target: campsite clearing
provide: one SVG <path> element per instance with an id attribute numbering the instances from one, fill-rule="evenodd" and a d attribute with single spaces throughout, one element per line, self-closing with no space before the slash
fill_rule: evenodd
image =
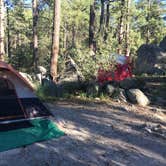
<path id="1" fill-rule="evenodd" d="M 129 104 L 114 102 L 110 102 L 109 104 L 99 103 L 83 103 L 77 104 L 70 101 L 59 101 L 54 104 L 47 104 L 55 117 L 55 121 L 59 128 L 67 134 L 60 138 L 38 143 L 25 147 L 0 153 L 0 166 L 30 166 L 28 165 L 35 166 L 77 166 L 85 165 L 94 166 L 125 166 L 123 165 L 131 166 L 144 165 L 153 166 L 166 165 L 166 139 L 162 137 L 162 133 L 158 135 L 154 134 L 150 129 L 146 130 L 146 126 L 153 125 L 161 125 L 164 131 L 166 124 L 166 115 L 163 109 L 158 109 L 155 107 L 140 107 Z"/>

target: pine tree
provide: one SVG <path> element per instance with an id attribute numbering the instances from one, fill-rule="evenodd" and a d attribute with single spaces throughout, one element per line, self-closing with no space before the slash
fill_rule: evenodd
<path id="1" fill-rule="evenodd" d="M 58 81 L 57 80 L 57 75 L 58 77 L 57 70 L 58 61 L 59 47 L 59 41 L 60 25 L 60 11 L 61 5 L 60 1 L 62 0 L 54 0 L 54 12 L 53 23 L 54 21 L 53 30 L 53 34 L 52 49 L 52 55 L 51 60 L 50 73 L 54 82 Z"/>
<path id="2" fill-rule="evenodd" d="M 35 71 L 37 69 L 38 59 L 38 19 L 39 15 L 38 6 L 38 0 L 32 0 L 32 5 L 33 21 L 33 62 Z"/>
<path id="3" fill-rule="evenodd" d="M 1 61 L 4 60 L 4 56 L 5 52 L 4 47 L 4 34 L 5 36 L 4 31 L 4 14 L 5 16 L 4 9 L 4 1 L 2 0 L 0 0 L 0 59 Z"/>

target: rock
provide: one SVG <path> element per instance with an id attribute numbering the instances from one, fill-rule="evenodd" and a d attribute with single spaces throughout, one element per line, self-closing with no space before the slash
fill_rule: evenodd
<path id="1" fill-rule="evenodd" d="M 33 81 L 31 76 L 29 74 L 21 72 L 18 73 L 20 74 L 26 79 L 30 81 Z"/>
<path id="2" fill-rule="evenodd" d="M 144 44 L 138 49 L 137 54 L 138 57 L 137 57 L 135 65 L 135 73 L 138 74 L 146 73 L 149 74 L 164 74 L 164 72 L 166 69 L 166 55 L 161 48 L 155 45 L 149 44 Z"/>
<path id="3" fill-rule="evenodd" d="M 95 98 L 96 101 L 100 101 L 100 98 L 98 97 Z"/>
<path id="4" fill-rule="evenodd" d="M 37 66 L 37 74 L 35 76 L 36 80 L 40 82 L 41 84 L 42 82 L 42 81 L 45 77 L 46 79 L 47 69 L 42 66 Z"/>
<path id="5" fill-rule="evenodd" d="M 33 79 L 32 78 L 29 74 L 21 72 L 19 72 L 20 75 L 33 87 L 34 87 L 33 83 Z"/>
<path id="6" fill-rule="evenodd" d="M 36 74 L 36 80 L 40 82 L 41 84 L 42 82 L 42 75 L 43 74 L 40 73 Z"/>
<path id="7" fill-rule="evenodd" d="M 154 135 L 158 137 L 162 137 L 162 138 L 166 139 L 166 127 L 161 125 L 162 124 L 147 124 L 143 125 L 143 127 L 145 130 L 146 131 L 149 133 Z"/>
<path id="8" fill-rule="evenodd" d="M 79 82 L 84 81 L 84 77 L 79 69 L 79 68 L 72 58 L 70 56 L 68 60 L 65 64 L 65 68 L 64 72 L 60 75 L 59 79 L 59 83 L 74 82 Z"/>
<path id="9" fill-rule="evenodd" d="M 46 75 L 47 71 L 47 69 L 42 66 L 37 66 L 38 73 L 41 73 L 42 75 Z"/>
<path id="10" fill-rule="evenodd" d="M 118 95 L 119 100 L 127 103 L 127 99 L 126 94 L 124 89 L 119 89 L 119 97 Z"/>
<path id="11" fill-rule="evenodd" d="M 127 102 L 127 98 L 126 95 L 125 90 L 120 88 L 116 88 L 112 96 L 111 97 L 115 100 L 121 102 L 119 101 L 126 102 Z"/>
<path id="12" fill-rule="evenodd" d="M 44 78 L 41 80 L 42 86 L 50 86 L 53 82 L 53 81 L 47 78 Z"/>
<path id="13" fill-rule="evenodd" d="M 100 87 L 97 83 L 92 83 L 94 84 L 90 84 L 87 88 L 87 92 L 86 92 L 88 97 L 97 97 L 99 95 Z"/>
<path id="14" fill-rule="evenodd" d="M 79 81 L 78 75 L 76 73 L 72 73 L 66 72 L 68 73 L 62 74 L 64 75 L 60 77 L 59 83 L 73 82 L 75 82 Z"/>
<path id="15" fill-rule="evenodd" d="M 115 90 L 115 87 L 109 84 L 107 84 L 106 87 L 105 91 L 107 95 L 111 97 Z"/>
<path id="16" fill-rule="evenodd" d="M 159 47 L 162 48 L 163 51 L 166 52 L 166 35 L 161 42 L 160 41 Z"/>
<path id="17" fill-rule="evenodd" d="M 58 82 L 59 88 L 60 86 L 63 94 L 76 92 L 77 90 L 81 90 L 83 86 L 84 80 L 84 78 L 77 65 L 71 57 L 68 57 L 68 62 L 67 60 L 65 64 L 65 68 L 64 70 L 61 74 L 58 79 Z M 86 88 L 83 90 L 86 91 Z"/>
<path id="18" fill-rule="evenodd" d="M 120 88 L 127 89 L 125 90 L 137 88 L 142 88 L 144 86 L 144 82 L 136 79 L 137 78 L 127 78 L 121 81 L 120 82 Z"/>
<path id="19" fill-rule="evenodd" d="M 146 106 L 151 102 L 149 100 L 141 90 L 137 89 L 129 89 L 127 92 L 127 96 L 129 100 L 130 101 L 135 104 L 137 104 L 142 106 Z"/>

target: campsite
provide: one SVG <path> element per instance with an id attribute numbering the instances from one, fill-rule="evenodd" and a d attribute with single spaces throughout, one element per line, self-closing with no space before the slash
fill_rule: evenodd
<path id="1" fill-rule="evenodd" d="M 166 1 L 161 0 L 47 0 L 0 0 L 0 166 L 166 166 L 166 161 Z"/>

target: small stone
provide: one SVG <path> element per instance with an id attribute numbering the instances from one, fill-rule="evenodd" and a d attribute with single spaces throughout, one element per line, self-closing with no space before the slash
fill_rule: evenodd
<path id="1" fill-rule="evenodd" d="M 119 100 L 127 103 L 127 98 L 126 97 L 125 90 L 123 89 L 119 89 Z"/>
<path id="2" fill-rule="evenodd" d="M 109 84 L 107 85 L 106 86 L 106 93 L 108 96 L 112 96 L 112 94 L 113 94 L 115 90 L 114 86 L 113 86 Z"/>
<path id="3" fill-rule="evenodd" d="M 95 100 L 100 101 L 100 98 L 96 97 Z"/>

